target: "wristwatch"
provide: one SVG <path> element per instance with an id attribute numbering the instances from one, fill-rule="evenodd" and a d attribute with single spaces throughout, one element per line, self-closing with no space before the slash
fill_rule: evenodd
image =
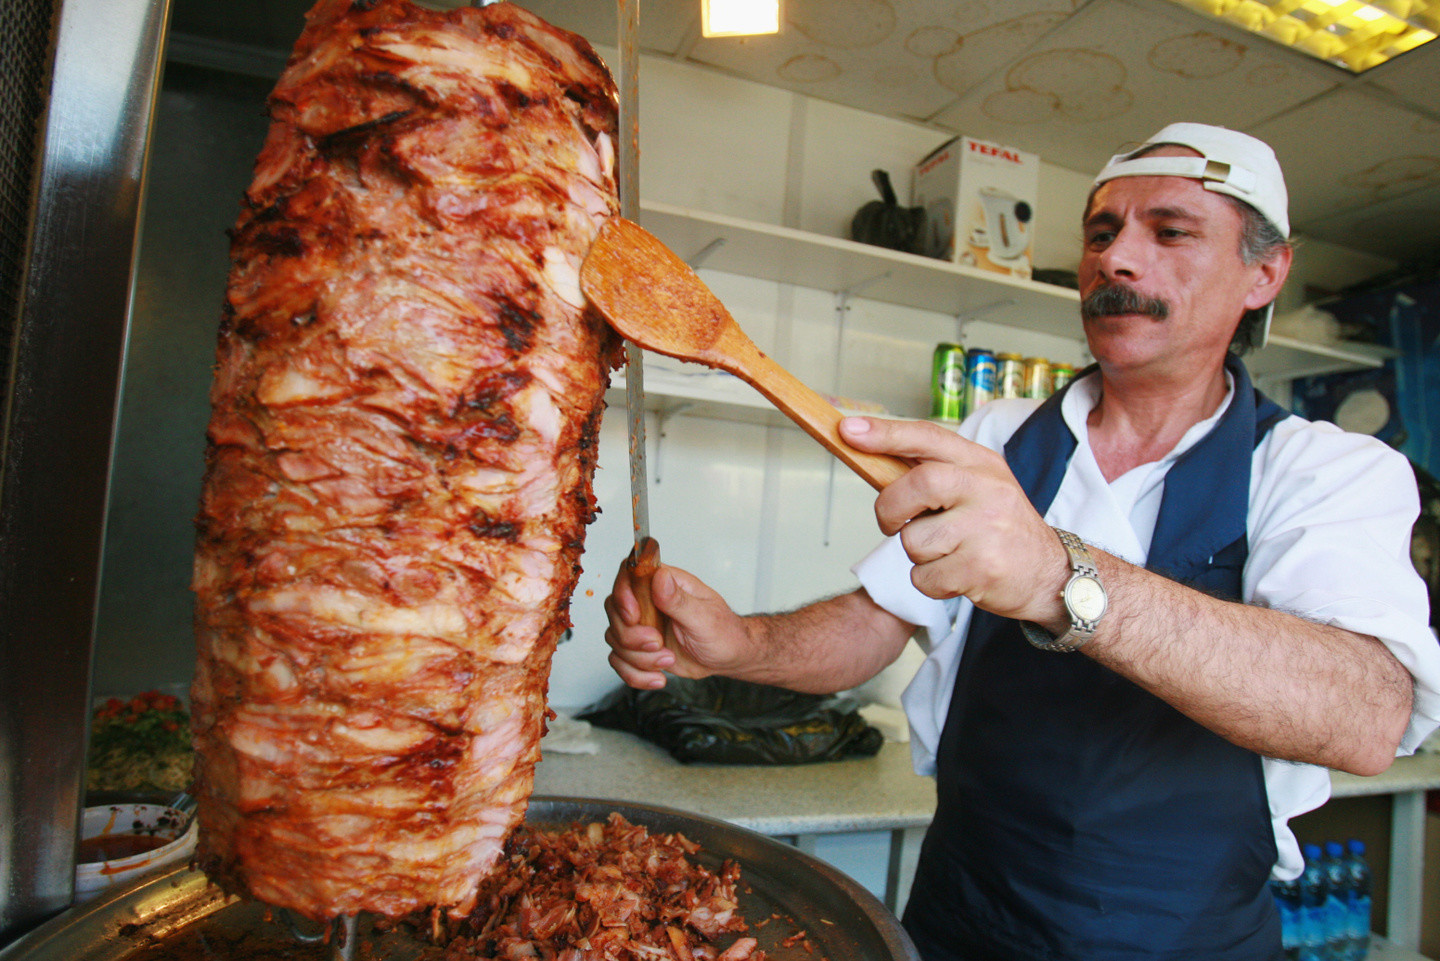
<path id="1" fill-rule="evenodd" d="M 1021 627 L 1028 641 L 1039 649 L 1056 652 L 1071 652 L 1079 649 L 1093 637 L 1108 605 L 1107 593 L 1100 581 L 1093 558 L 1083 542 L 1071 532 L 1055 529 L 1070 558 L 1072 574 L 1062 590 L 1061 596 L 1071 620 L 1070 629 L 1059 637 L 1052 637 L 1049 632 L 1032 623 L 1021 621 Z"/>

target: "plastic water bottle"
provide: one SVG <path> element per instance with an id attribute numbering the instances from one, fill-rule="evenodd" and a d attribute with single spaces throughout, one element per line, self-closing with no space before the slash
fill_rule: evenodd
<path id="1" fill-rule="evenodd" d="M 1326 928 L 1328 917 L 1327 907 L 1328 887 L 1320 846 L 1306 843 L 1303 848 L 1305 867 L 1299 879 L 1300 899 L 1299 961 L 1332 961 L 1328 954 Z"/>
<path id="2" fill-rule="evenodd" d="M 1363 961 L 1368 955 L 1371 931 L 1371 895 L 1372 879 L 1371 870 L 1365 857 L 1365 844 L 1361 841 L 1352 838 L 1348 843 L 1349 852 L 1346 861 L 1350 882 L 1348 887 L 1350 932 L 1348 961 Z"/>
<path id="3" fill-rule="evenodd" d="M 1351 951 L 1353 924 L 1351 916 L 1351 900 L 1349 894 L 1352 883 L 1344 845 L 1330 840 L 1325 846 L 1325 856 L 1322 862 L 1327 888 L 1325 913 L 1326 941 L 1327 952 L 1332 961 L 1344 961 L 1352 956 Z"/>
<path id="4" fill-rule="evenodd" d="M 1300 951 L 1301 908 L 1298 879 L 1282 880 L 1271 879 L 1270 886 L 1281 922 L 1283 955 L 1285 961 L 1299 961 Z"/>

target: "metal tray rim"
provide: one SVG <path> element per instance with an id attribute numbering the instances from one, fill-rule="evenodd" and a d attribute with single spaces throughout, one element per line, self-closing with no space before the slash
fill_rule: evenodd
<path id="1" fill-rule="evenodd" d="M 784 879 L 786 885 L 832 906 L 847 908 L 837 919 L 855 939 L 856 957 L 872 958 L 872 950 L 897 961 L 919 961 L 917 950 L 895 918 L 872 893 L 828 863 L 777 840 L 715 818 L 660 805 L 612 799 L 536 795 L 531 798 L 527 823 L 563 826 L 578 821 L 606 819 L 612 811 L 655 832 L 681 832 L 701 846 L 710 858 L 735 858 L 749 884 L 764 879 Z M 125 957 L 125 929 L 135 925 L 151 925 L 161 937 L 241 902 L 239 898 L 223 896 L 199 870 L 182 865 L 162 869 L 66 910 L 0 950 L 0 961 L 77 961 Z"/>

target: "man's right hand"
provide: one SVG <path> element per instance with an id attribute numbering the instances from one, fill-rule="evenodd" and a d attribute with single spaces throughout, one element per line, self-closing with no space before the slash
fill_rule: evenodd
<path id="1" fill-rule="evenodd" d="M 681 677 L 697 678 L 725 672 L 727 668 L 743 662 L 750 639 L 744 622 L 715 591 L 689 573 L 671 566 L 660 566 L 653 575 L 651 590 L 654 607 L 666 617 L 665 633 L 639 623 L 640 609 L 627 566 L 622 562 L 610 596 L 603 602 L 609 624 L 604 637 L 612 649 L 608 660 L 624 683 L 636 689 L 656 689 L 664 686 L 666 671 Z"/>

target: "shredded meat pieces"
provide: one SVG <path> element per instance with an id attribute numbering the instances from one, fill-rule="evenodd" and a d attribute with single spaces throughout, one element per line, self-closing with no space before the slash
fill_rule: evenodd
<path id="1" fill-rule="evenodd" d="M 271 126 L 232 236 L 232 263 L 217 352 L 194 572 L 197 661 L 191 701 L 200 825 L 199 864 L 223 888 L 318 920 L 364 911 L 393 918 L 434 907 L 462 918 L 526 811 L 543 730 L 550 658 L 568 623 L 585 528 L 596 512 L 591 485 L 609 369 L 618 361 L 619 342 L 578 293 L 578 268 L 602 222 L 615 213 L 615 84 L 589 44 L 507 3 L 437 12 L 402 0 L 319 0 L 269 101 Z"/>
<path id="2" fill-rule="evenodd" d="M 521 961 L 765 961 L 754 938 L 741 936 L 717 955 L 716 939 L 749 929 L 738 909 L 739 866 L 729 859 L 714 871 L 697 862 L 698 846 L 680 834 L 652 833 L 614 813 L 604 824 L 596 822 L 562 831 L 544 831 L 525 826 L 509 841 L 505 863 L 482 886 L 476 911 L 445 949 L 445 960 L 502 959 Z"/>

